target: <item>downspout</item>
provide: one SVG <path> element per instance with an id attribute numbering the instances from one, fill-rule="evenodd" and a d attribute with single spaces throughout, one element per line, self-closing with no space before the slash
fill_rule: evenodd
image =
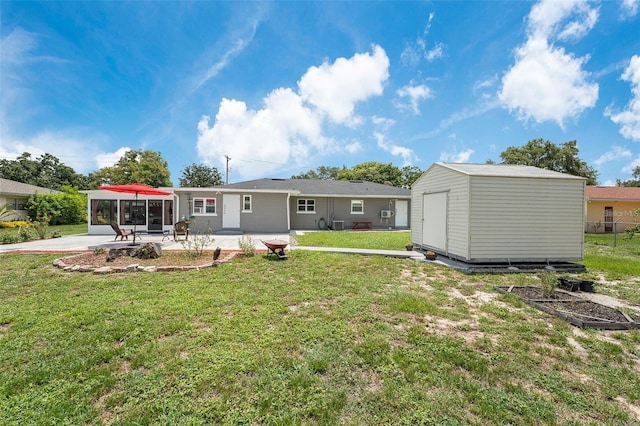
<path id="1" fill-rule="evenodd" d="M 175 205 L 173 209 L 172 225 L 176 223 L 178 221 L 177 219 L 179 216 L 180 196 L 178 194 L 174 193 L 175 199 Z"/>
<path id="2" fill-rule="evenodd" d="M 286 213 L 287 221 L 287 228 L 290 232 L 291 231 L 290 212 L 290 203 L 291 193 L 289 192 L 287 192 L 287 204 L 286 202 L 287 209 Z"/>

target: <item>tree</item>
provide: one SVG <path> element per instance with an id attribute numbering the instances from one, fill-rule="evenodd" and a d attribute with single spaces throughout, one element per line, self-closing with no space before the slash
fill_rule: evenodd
<path id="1" fill-rule="evenodd" d="M 637 166 L 633 169 L 632 174 L 632 179 L 622 181 L 618 179 L 616 181 L 616 186 L 629 187 L 640 187 L 640 166 Z"/>
<path id="2" fill-rule="evenodd" d="M 341 170 L 338 176 L 338 180 L 362 180 L 377 183 L 400 187 L 403 185 L 402 173 L 400 169 L 390 163 L 386 164 L 378 162 L 366 162 L 357 165 L 350 169 Z"/>
<path id="3" fill-rule="evenodd" d="M 193 163 L 190 165 L 185 167 L 182 172 L 182 176 L 179 180 L 180 187 L 209 187 L 223 184 L 223 181 L 220 172 L 214 167 Z"/>
<path id="4" fill-rule="evenodd" d="M 588 185 L 597 185 L 597 171 L 582 160 L 578 156 L 579 151 L 575 140 L 558 145 L 542 139 L 535 139 L 530 141 L 522 147 L 509 147 L 499 155 L 504 164 L 512 164 L 527 165 L 569 174 L 576 176 L 586 177 Z"/>
<path id="5" fill-rule="evenodd" d="M 291 179 L 309 179 L 332 180 L 337 180 L 338 176 L 341 171 L 346 170 L 346 166 L 339 167 L 335 167 L 319 166 L 314 170 L 310 170 L 307 172 L 292 176 Z"/>
<path id="6" fill-rule="evenodd" d="M 50 154 L 46 153 L 38 157 L 34 160 L 29 152 L 24 152 L 15 160 L 0 160 L 0 176 L 6 179 L 56 190 L 60 190 L 64 186 L 72 186 L 81 189 L 88 189 L 88 179 L 83 175 L 76 173 L 74 169 L 60 162 L 58 158 Z"/>
<path id="7" fill-rule="evenodd" d="M 417 179 L 422 175 L 423 171 L 416 166 L 404 166 L 401 170 L 402 183 L 402 187 L 410 188 Z"/>
<path id="8" fill-rule="evenodd" d="M 123 155 L 113 167 L 105 167 L 89 175 L 90 185 L 94 188 L 107 184 L 111 185 L 141 183 L 153 187 L 168 187 L 172 186 L 167 162 L 162 158 L 161 153 L 149 150 L 130 150 Z"/>

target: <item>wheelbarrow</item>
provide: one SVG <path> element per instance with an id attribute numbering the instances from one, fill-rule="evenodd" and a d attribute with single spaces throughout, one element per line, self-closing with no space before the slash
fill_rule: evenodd
<path id="1" fill-rule="evenodd" d="M 285 249 L 289 243 L 283 240 L 261 240 L 263 244 L 267 247 L 267 256 L 276 255 L 278 259 L 282 260 L 286 259 Z"/>

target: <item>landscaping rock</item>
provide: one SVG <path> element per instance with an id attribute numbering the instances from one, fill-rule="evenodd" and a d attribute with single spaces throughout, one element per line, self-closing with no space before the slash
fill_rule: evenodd
<path id="1" fill-rule="evenodd" d="M 120 257 L 127 256 L 142 259 L 152 259 L 159 258 L 162 254 L 161 243 L 146 243 L 140 246 L 129 246 L 113 248 L 109 250 L 107 257 L 107 261 L 112 261 Z"/>

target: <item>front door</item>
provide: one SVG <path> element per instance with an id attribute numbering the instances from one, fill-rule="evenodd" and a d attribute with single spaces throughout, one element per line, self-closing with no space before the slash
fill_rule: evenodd
<path id="1" fill-rule="evenodd" d="M 162 231 L 163 227 L 163 200 L 150 200 L 148 203 L 148 232 L 158 232 Z"/>
<path id="2" fill-rule="evenodd" d="M 406 227 L 408 224 L 408 201 L 404 200 L 396 200 L 395 221 L 395 227 Z"/>
<path id="3" fill-rule="evenodd" d="M 605 207 L 604 210 L 605 228 L 605 232 L 612 232 L 613 230 L 613 207 Z"/>
<path id="4" fill-rule="evenodd" d="M 240 195 L 232 194 L 225 194 L 223 198 L 223 228 L 240 228 Z"/>

